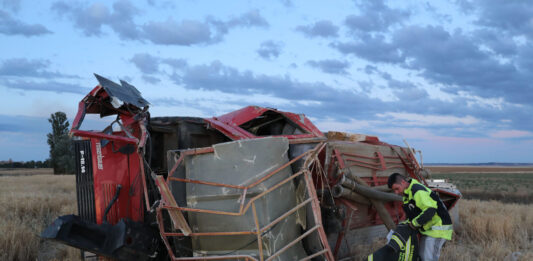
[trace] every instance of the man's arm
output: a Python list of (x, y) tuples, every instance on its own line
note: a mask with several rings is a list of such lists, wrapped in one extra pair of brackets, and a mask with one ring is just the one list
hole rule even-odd
[(428, 222), (429, 222), (436, 213), (437, 209), (437, 202), (432, 199), (429, 192), (426, 190), (417, 190), (414, 195), (414, 200), (418, 208), (422, 210), (422, 212), (418, 216), (414, 218), (411, 222), (415, 227), (420, 227), (424, 226)]

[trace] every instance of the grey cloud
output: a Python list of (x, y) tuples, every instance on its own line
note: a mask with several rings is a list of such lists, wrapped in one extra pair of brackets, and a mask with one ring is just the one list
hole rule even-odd
[(306, 63), (312, 67), (320, 69), (322, 72), (331, 74), (335, 74), (344, 75), (348, 74), (347, 69), (349, 68), (350, 64), (349, 62), (330, 59), (325, 59), (327, 60), (315, 61), (311, 60)]
[(376, 66), (368, 65), (366, 65), (364, 69), (365, 73), (371, 75), (369, 74), (373, 74), (377, 72), (378, 72), (378, 70)]
[(7, 80), (0, 82), (0, 84), (8, 88), (21, 90), (28, 91), (43, 91), (61, 93), (66, 93), (85, 94), (90, 91), (90, 89), (73, 84), (65, 83), (54, 81), (46, 81), (42, 82), (19, 80)]
[(396, 97), (401, 101), (418, 101), (424, 99), (428, 99), (429, 95), (426, 90), (420, 88), (410, 81), (402, 81), (395, 79), (388, 73), (381, 72), (382, 77), (387, 81), (387, 86), (392, 89)]
[(533, 98), (530, 94), (519, 94), (524, 87), (530, 85), (523, 74), (521, 74), (513, 64), (502, 64), (488, 54), (480, 50), (474, 39), (457, 30), (454, 34), (447, 33), (442, 27), (423, 27), (414, 26), (404, 28), (394, 33), (394, 41), (398, 48), (409, 60), (404, 66), (421, 71), (423, 76), (431, 80), (468, 91), (485, 98), (494, 97), (505, 97), (509, 101), (515, 102), (526, 97)]
[(0, 75), (7, 76), (39, 76), (43, 74), (42, 70), (49, 66), (50, 62), (43, 60), (28, 60), (24, 58), (17, 58), (13, 59), (3, 60), (0, 66)]
[(400, 23), (409, 18), (411, 14), (408, 10), (392, 9), (386, 5), (383, 1), (377, 0), (379, 1), (363, 1), (359, 5), (361, 15), (348, 15), (345, 20), (345, 24), (351, 31), (374, 32), (382, 32), (387, 31), (390, 26)]
[(143, 75), (142, 78), (145, 81), (152, 84), (156, 84), (162, 81), (159, 78), (147, 75)]
[(249, 28), (252, 27), (261, 27), (265, 28), (269, 27), (269, 24), (264, 17), (263, 18), (258, 10), (251, 10), (237, 17), (232, 18), (226, 21), (225, 21), (211, 17), (207, 18), (205, 23), (213, 27), (213, 32), (212, 39), (209, 40), (213, 43), (221, 41), (222, 39), (231, 29), (239, 27)]
[(410, 102), (417, 101), (419, 100), (428, 98), (429, 96), (426, 90), (419, 88), (410, 88), (412, 89), (407, 89), (397, 90), (393, 91), (393, 92), (400, 101)]
[(517, 51), (518, 47), (514, 40), (510, 37), (502, 37), (501, 33), (490, 30), (482, 29), (480, 30), (476, 30), (473, 34), (474, 37), (478, 38), (482, 45), (484, 45), (492, 50), (496, 54), (500, 54), (504, 56), (515, 55)]
[(122, 40), (148, 40), (155, 44), (168, 45), (180, 45), (187, 46), (199, 44), (211, 44), (220, 42), (223, 38), (231, 29), (239, 27), (268, 27), (268, 22), (263, 18), (258, 10), (252, 10), (241, 15), (224, 21), (209, 17), (202, 21), (186, 19), (178, 21), (171, 18), (161, 21), (149, 21), (141, 25), (135, 23), (134, 18), (141, 12), (132, 3), (126, 0), (121, 0), (113, 3), (111, 9), (101, 3), (93, 3), (89, 5), (83, 3), (62, 1), (55, 2), (52, 6), (52, 10), (56, 11), (59, 15), (69, 17), (74, 23), (77, 28), (81, 29), (84, 34), (88, 36), (102, 36), (104, 26), (110, 27)]
[(25, 58), (14, 58), (12, 59), (6, 59), (0, 63), (0, 76), (10, 76), (27, 77), (52, 78), (56, 77), (65, 78), (77, 78), (79, 77), (69, 75), (61, 74), (63, 73), (49, 71), (48, 68), (51, 62), (47, 60), (29, 60)]
[[(510, 38), (499, 37), (496, 31), (487, 29), (475, 30), (470, 33), (466, 33), (460, 30), (449, 32), (440, 27), (432, 26), (407, 26), (392, 32), (390, 40), (378, 34), (373, 35), (362, 33), (352, 42), (330, 44), (344, 54), (352, 54), (372, 62), (387, 63), (397, 65), (410, 70), (432, 83), (442, 86), (441, 90), (456, 95), (463, 93), (483, 98), (504, 99), (499, 108), (480, 104), (475, 99), (456, 96), (452, 102), (447, 102), (431, 99), (426, 91), (408, 82), (395, 81), (388, 73), (378, 71), (372, 66), (363, 69), (369, 74), (379, 74), (385, 81), (399, 100), (416, 100), (416, 103), (401, 103), (395, 106), (396, 110), (415, 113), (464, 116), (469, 115), (491, 122), (507, 119), (511, 120), (510, 125), (517, 129), (533, 129), (533, 123), (522, 113), (511, 113), (513, 106), (521, 107), (525, 111), (533, 109), (532, 75), (533, 71), (533, 45), (527, 43), (518, 47)], [(503, 57), (506, 61), (502, 62), (499, 58)], [(482, 46), (487, 47), (491, 50), (487, 51)]]
[(327, 20), (320, 20), (322, 21), (318, 21), (313, 24), (304, 26), (297, 26), (296, 30), (301, 32), (305, 35), (309, 37), (337, 37), (338, 35), (339, 28), (332, 23), (331, 21)]
[[(429, 26), (407, 26), (393, 32), (390, 41), (379, 35), (372, 37), (365, 33), (360, 39), (353, 42), (331, 44), (343, 54), (354, 54), (369, 61), (396, 64), (415, 71), (428, 80), (446, 86), (441, 90), (453, 93), (464, 91), (485, 98), (498, 98), (503, 97), (506, 101), (530, 104), (533, 99), (533, 92), (526, 91), (531, 87), (531, 74), (526, 73), (529, 69), (528, 55), (521, 55), (516, 59), (511, 59), (511, 63), (502, 63), (492, 54), (481, 49), (479, 45), (486, 45), (493, 48), (501, 53), (512, 53), (512, 46), (506, 45), (504, 40), (483, 41), (459, 30), (449, 33), (441, 27)], [(516, 51), (526, 54), (533, 52), (528, 50), (531, 46), (524, 46)]]
[(88, 6), (82, 3), (61, 1), (55, 2), (52, 6), (52, 10), (62, 16), (67, 16), (74, 21), (76, 27), (82, 30), (85, 35), (90, 36), (98, 36), (102, 35), (102, 26), (109, 26), (114, 32), (118, 34), (121, 39), (126, 39), (131, 40), (139, 38), (140, 32), (132, 19), (139, 13), (138, 9), (132, 5), (129, 1), (124, 0), (114, 2), (111, 10), (105, 5), (101, 3), (93, 3)]
[[(138, 53), (133, 56), (130, 60), (143, 74), (149, 74), (149, 75), (161, 73), (160, 66), (162, 64), (167, 64), (175, 70), (181, 70), (187, 66), (187, 61), (183, 59), (166, 58), (162, 58), (158, 57), (145, 53)], [(151, 76), (149, 77), (145, 77), (145, 81), (146, 80), (152, 83), (157, 80)]]
[(118, 1), (113, 4), (114, 13), (111, 14), (109, 25), (115, 32), (117, 32), (122, 39), (137, 39), (140, 33), (136, 25), (133, 20), (135, 15), (139, 14), (139, 10), (128, 1)]
[(159, 70), (158, 65), (159, 67), (159, 58), (153, 56), (145, 53), (138, 53), (140, 54), (135, 54), (130, 60), (142, 73), (149, 74), (153, 74), (158, 72)]
[(462, 12), (468, 14), (474, 11), (475, 9), (475, 7), (473, 3), (468, 0), (456, 0), (455, 2), (459, 7)]
[[(216, 61), (209, 64), (197, 65), (189, 65), (185, 60), (156, 57), (148, 57), (147, 61), (156, 61), (157, 65), (149, 68), (158, 68), (163, 64), (171, 66), (175, 71), (166, 75), (158, 71), (156, 75), (167, 76), (177, 84), (188, 89), (212, 91), (218, 91), (230, 94), (240, 95), (263, 94), (290, 101), (283, 109), (296, 110), (318, 117), (332, 117), (339, 121), (357, 118), (362, 120), (375, 118), (375, 114), (389, 111), (436, 115), (451, 115), (459, 117), (472, 116), (491, 122), (511, 118), (509, 125), (519, 129), (533, 127), (533, 123), (528, 123), (528, 116), (524, 113), (513, 113), (511, 117), (508, 113), (513, 106), (504, 104), (502, 109), (478, 104), (474, 99), (455, 96), (452, 101), (444, 101), (430, 98), (426, 90), (409, 81), (402, 81), (395, 79), (389, 74), (380, 70), (376, 66), (369, 65), (365, 68), (373, 74), (381, 76), (386, 82), (386, 86), (390, 88), (399, 101), (386, 101), (368, 96), (369, 91), (377, 86), (371, 81), (358, 81), (359, 87), (362, 91), (348, 90), (339, 90), (321, 82), (301, 82), (287, 75), (282, 76), (258, 74), (248, 70), (239, 70)], [(147, 82), (156, 82), (160, 79), (147, 73), (143, 78)], [(301, 104), (300, 101), (313, 101), (313, 104)], [(160, 101), (161, 103), (172, 106), (171, 101)], [(417, 56), (410, 54), (409, 59), (415, 61)], [(143, 69), (149, 72), (156, 71), (149, 69)], [(533, 107), (526, 104), (527, 109)], [(135, 57), (147, 56), (143, 54)]]
[(102, 35), (101, 27), (109, 22), (110, 13), (108, 9), (104, 4), (98, 3), (94, 3), (87, 7), (83, 6), (80, 6), (80, 4), (71, 2), (55, 2), (52, 6), (52, 10), (56, 12), (60, 15), (69, 15), (74, 21), (76, 26), (83, 31), (85, 35), (89, 36), (94, 35)]
[(188, 64), (186, 60), (184, 59), (166, 58), (165, 58), (160, 61), (163, 61), (161, 62), (170, 66), (176, 70), (181, 70), (187, 67)]
[[(376, 114), (389, 111), (439, 115), (454, 115), (459, 117), (472, 116), (489, 121), (509, 118), (507, 104), (502, 110), (473, 103), (469, 105), (473, 100), (467, 98), (457, 97), (450, 101), (446, 101), (431, 99), (426, 91), (417, 86), (412, 82), (396, 80), (391, 76), (378, 71), (387, 81), (388, 87), (392, 88), (393, 92), (401, 102), (385, 101), (370, 97), (365, 93), (375, 85), (371, 82), (359, 82), (363, 92), (337, 89), (321, 82), (302, 82), (294, 79), (287, 75), (282, 76), (258, 74), (248, 70), (241, 70), (225, 65), (217, 60), (209, 64), (197, 65), (181, 65), (177, 67), (175, 73), (169, 76), (175, 83), (188, 89), (214, 91), (218, 91), (230, 94), (243, 95), (259, 94), (268, 95), (290, 101), (283, 109), (305, 113), (318, 118), (323, 117), (332, 117), (339, 121), (357, 118), (362, 120), (367, 119), (375, 119)], [(528, 119), (525, 112), (512, 115), (512, 125), (519, 129), (533, 126), (533, 123), (524, 123)], [(301, 104), (300, 101), (313, 101), (312, 105)], [(168, 105), (171, 101), (157, 101)], [(157, 58), (163, 62), (163, 58)]]
[[(297, 106), (317, 116), (321, 115), (330, 117), (334, 116), (346, 119), (360, 115), (370, 115), (391, 106), (378, 99), (368, 97), (366, 93), (353, 90), (339, 90), (320, 82), (301, 82), (292, 78), (288, 75), (278, 76), (259, 74), (247, 70), (243, 71), (225, 65), (218, 61), (202, 65), (188, 65), (186, 61), (179, 59), (169, 59), (157, 57), (152, 57), (160, 64), (169, 64), (175, 71), (167, 75), (176, 84), (189, 89), (215, 91), (220, 91), (225, 93), (241, 95), (262, 94), (292, 101), (291, 106)], [(320, 103), (311, 106), (303, 105), (296, 105), (301, 101), (314, 101)], [(143, 79), (147, 81), (152, 79), (146, 77), (151, 77), (151, 75), (143, 75)], [(160, 101), (164, 104), (169, 102)]]
[(228, 33), (231, 29), (238, 27), (268, 27), (268, 23), (260, 14), (258, 10), (252, 10), (238, 17), (225, 21), (218, 20), (213, 18), (209, 18), (203, 22), (192, 20), (184, 20), (177, 22), (172, 19), (162, 22), (158, 22), (152, 21), (142, 26), (143, 31), (147, 39), (157, 44), (172, 45), (184, 45), (186, 46), (198, 44), (211, 44), (221, 41), (224, 35)]
[(418, 88), (412, 82), (408, 81), (401, 81), (394, 79), (388, 74), (384, 74), (384, 79), (386, 79), (389, 87), (393, 89), (399, 89), (403, 90), (414, 89)]
[(490, 1), (473, 1), (472, 5), (479, 10), (479, 18), (476, 22), (480, 25), (506, 31), (513, 35), (525, 35), (529, 37), (533, 37), (533, 28), (532, 24), (533, 18), (533, 5), (528, 1), (517, 1), (495, 0)]
[(261, 94), (268, 95), (296, 102), (301, 101), (315, 101), (320, 103), (320, 105), (309, 106), (308, 109), (317, 115), (327, 115), (347, 118), (347, 112), (353, 111), (350, 116), (366, 114), (370, 115), (380, 110), (384, 109), (387, 105), (378, 99), (368, 97), (365, 93), (358, 92), (354, 90), (341, 90), (333, 88), (321, 82), (301, 82), (294, 79), (287, 75), (283, 76), (276, 76), (256, 74), (251, 71), (240, 71), (235, 68), (227, 66), (218, 61), (205, 65), (189, 66), (176, 74), (172, 78), (175, 82), (189, 89), (215, 90), (227, 93), (244, 95), (251, 94)]
[(14, 18), (8, 13), (0, 9), (0, 34), (9, 35), (22, 35), (27, 37), (48, 34), (53, 33), (44, 26), (40, 24), (28, 24)]
[(380, 35), (372, 36), (368, 34), (361, 35), (361, 39), (353, 42), (336, 42), (329, 45), (344, 54), (353, 54), (355, 55), (373, 62), (396, 63), (404, 62), (404, 58), (395, 45), (391, 43), (386, 42), (384, 36)]
[(261, 16), (259, 10), (252, 10), (243, 14), (238, 17), (231, 19), (226, 22), (225, 23), (227, 27), (231, 28), (240, 26), (245, 27), (268, 27), (269, 25), (265, 18)]
[(359, 81), (357, 82), (359, 86), (362, 90), (363, 92), (368, 93), (373, 89), (374, 85), (375, 84), (371, 81)]
[(171, 19), (166, 20), (168, 21), (160, 22), (150, 22), (142, 26), (144, 33), (145, 31), (146, 38), (156, 44), (171, 45), (182, 45), (186, 46), (203, 43), (207, 43), (212, 41), (212, 33), (208, 24), (204, 22), (200, 22), (192, 20), (184, 20), (178, 23)]
[(3, 0), (1, 1), (2, 6), (13, 11), (14, 12), (18, 12), (20, 9), (20, 0)]
[[(533, 74), (533, 43), (530, 42), (521, 48), (520, 47), (517, 51), (517, 55), (516, 64), (520, 69), (522, 71), (526, 74), (529, 75)], [(528, 82), (531, 83), (531, 81)]]
[(278, 42), (270, 41), (266, 41), (262, 43), (261, 43), (260, 47), (257, 51), (257, 52), (262, 58), (266, 59), (270, 59), (277, 58), (281, 53), (282, 47), (283, 49), (283, 44)]
[(312, 83), (306, 84), (297, 82), (293, 80), (288, 76), (279, 76), (257, 75), (250, 71), (240, 71), (232, 67), (226, 66), (219, 61), (215, 61), (211, 63), (212, 64), (192, 66), (183, 71), (181, 78), (186, 88), (196, 89), (217, 90), (229, 93), (254, 93), (269, 94), (293, 99), (297, 97), (304, 99), (309, 99), (314, 100), (320, 98), (322, 94), (328, 96), (325, 91), (323, 94), (322, 90), (331, 89), (322, 83)]

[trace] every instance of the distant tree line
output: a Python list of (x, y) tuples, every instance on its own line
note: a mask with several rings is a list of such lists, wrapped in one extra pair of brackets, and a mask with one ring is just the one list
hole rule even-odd
[(48, 159), (44, 161), (33, 161), (35, 160), (27, 161), (15, 162), (11, 160), (0, 162), (0, 168), (49, 168), (50, 166), (50, 160)]
[(10, 159), (7, 161), (0, 161), (0, 168), (53, 168), (54, 174), (74, 174), (75, 170), (75, 164), (74, 151), (72, 139), (68, 136), (69, 130), (69, 123), (66, 114), (63, 112), (54, 112), (47, 121), (51, 122), (52, 132), (47, 134), (47, 142), (50, 148), (48, 160), (42, 161), (34, 161), (34, 160), (23, 162), (15, 162)]

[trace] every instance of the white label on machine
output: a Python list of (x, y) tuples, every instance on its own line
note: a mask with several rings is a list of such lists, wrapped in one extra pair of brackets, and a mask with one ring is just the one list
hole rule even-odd
[(99, 170), (103, 170), (103, 160), (102, 162), (103, 156), (101, 150), (101, 144), (100, 142), (96, 142), (95, 145), (96, 145), (97, 163), (97, 167)]

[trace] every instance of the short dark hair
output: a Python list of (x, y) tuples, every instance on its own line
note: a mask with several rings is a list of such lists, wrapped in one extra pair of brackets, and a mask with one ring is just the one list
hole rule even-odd
[(389, 176), (387, 184), (389, 188), (392, 188), (393, 184), (397, 184), (397, 183), (401, 182), (401, 180), (407, 181), (405, 177), (399, 173), (394, 173)]

